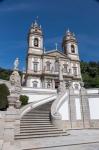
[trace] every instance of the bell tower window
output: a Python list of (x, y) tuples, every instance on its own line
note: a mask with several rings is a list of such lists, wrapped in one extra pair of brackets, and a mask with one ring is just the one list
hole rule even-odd
[(38, 38), (34, 38), (34, 46), (37, 47), (39, 46), (39, 42)]
[(74, 53), (75, 53), (75, 46), (73, 45), (71, 45), (71, 52)]

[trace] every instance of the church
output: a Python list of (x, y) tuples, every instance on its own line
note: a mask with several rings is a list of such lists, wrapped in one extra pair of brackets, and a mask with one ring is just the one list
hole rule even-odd
[[(8, 127), (6, 124), (4, 116), (8, 115), (9, 118), (9, 113), (12, 118), (12, 111), (15, 118), (13, 134), (11, 137), (14, 137), (14, 140), (29, 139), (33, 138), (46, 137), (54, 137), (62, 135), (67, 135), (66, 129), (92, 129), (99, 128), (99, 89), (95, 88), (85, 89), (81, 74), (79, 53), (77, 40), (74, 34), (68, 30), (63, 36), (61, 46), (61, 51), (57, 47), (53, 50), (45, 50), (44, 45), (44, 34), (40, 25), (35, 21), (31, 26), (29, 30), (28, 37), (28, 48), (26, 56), (26, 70), (23, 74), (22, 79), (22, 85), (21, 82), (21, 78), (18, 72), (18, 68), (19, 62), (18, 57), (14, 63), (14, 68), (9, 81), (0, 80), (0, 84), (4, 83), (8, 86), (10, 93), (8, 97), (9, 104), (9, 108), (4, 113), (4, 114), (0, 112), (1, 117), (0, 121), (0, 127), (1, 131), (5, 131), (5, 133), (9, 139), (10, 133), (12, 133), (11, 129), (9, 127), (11, 120), (8, 121)], [(20, 108), (21, 104), (20, 99), (20, 95), (24, 95), (28, 97), (28, 104)], [(5, 121), (6, 129), (5, 130), (3, 125), (1, 123)], [(3, 137), (4, 133), (2, 132), (0, 136)], [(34, 130), (36, 127), (36, 131)]]
[(78, 47), (78, 43), (74, 33), (73, 33), (68, 30), (66, 31), (65, 35), (63, 35), (61, 46), (61, 50), (58, 49), (56, 43), (56, 48), (53, 50), (45, 50), (44, 45), (44, 34), (41, 25), (40, 26), (36, 20), (31, 26), (29, 30), (28, 37), (28, 48), (26, 58), (26, 72), (23, 72), (22, 83), (22, 95), (27, 95), (29, 98), (29, 103), (31, 103), (25, 107), (27, 108), (23, 110), (22, 115), (23, 116), (32, 109), (34, 108), (34, 105), (39, 106), (41, 106), (44, 110), (45, 108), (45, 103), (47, 106), (50, 102), (51, 104), (49, 107), (49, 111), (51, 114), (51, 120), (54, 125), (59, 128), (65, 129), (69, 129), (90, 128), (94, 128), (99, 127), (99, 111), (97, 106), (99, 105), (99, 90), (97, 89), (85, 89), (81, 74), (80, 63), (79, 52)]
[(64, 36), (61, 44), (62, 45), (62, 49), (61, 51), (57, 49), (57, 45), (56, 44), (56, 49), (48, 51), (49, 50), (45, 50), (43, 40), (44, 42), (43, 36), (44, 34), (40, 25), (39, 25), (36, 20), (31, 26), (29, 31), (28, 38), (28, 51), (26, 61), (26, 68), (25, 83), (26, 87), (39, 88), (57, 89), (58, 91), (59, 83), (59, 71), (61, 70), (63, 81), (63, 86), (64, 88), (68, 88), (68, 86), (72, 85), (74, 88), (79, 89), (82, 82), (80, 67), (80, 60), (79, 56), (77, 40), (74, 34), (68, 30)]

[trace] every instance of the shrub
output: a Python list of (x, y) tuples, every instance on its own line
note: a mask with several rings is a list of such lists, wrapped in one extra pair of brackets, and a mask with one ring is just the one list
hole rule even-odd
[(8, 102), (7, 97), (10, 93), (8, 87), (4, 84), (0, 84), (0, 110), (6, 110), (8, 106)]
[(28, 103), (28, 97), (26, 95), (22, 95), (20, 96), (21, 106), (27, 105)]

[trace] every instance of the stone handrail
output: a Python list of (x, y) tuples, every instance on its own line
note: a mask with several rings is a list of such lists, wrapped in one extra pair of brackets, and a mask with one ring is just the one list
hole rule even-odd
[(68, 91), (65, 91), (60, 94), (58, 94), (57, 99), (52, 103), (51, 110), (51, 114), (52, 118), (57, 119), (61, 119), (61, 116), (58, 111), (61, 106), (63, 102), (66, 98), (68, 95)]
[(32, 109), (33, 109), (41, 105), (54, 100), (56, 99), (56, 94), (53, 95), (48, 97), (40, 100), (39, 101), (35, 101), (31, 103), (30, 103), (22, 108), (20, 110), (20, 115), (21, 117)]

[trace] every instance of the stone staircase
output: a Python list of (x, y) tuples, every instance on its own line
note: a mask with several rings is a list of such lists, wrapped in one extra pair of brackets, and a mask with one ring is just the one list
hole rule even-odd
[(26, 139), (37, 138), (52, 137), (61, 136), (65, 136), (67, 133), (60, 129), (57, 129), (51, 122), (50, 110), (52, 102), (50, 102), (48, 103), (43, 105), (32, 110), (23, 116), (21, 120), (20, 127), (20, 134), (15, 136), (15, 139)]

